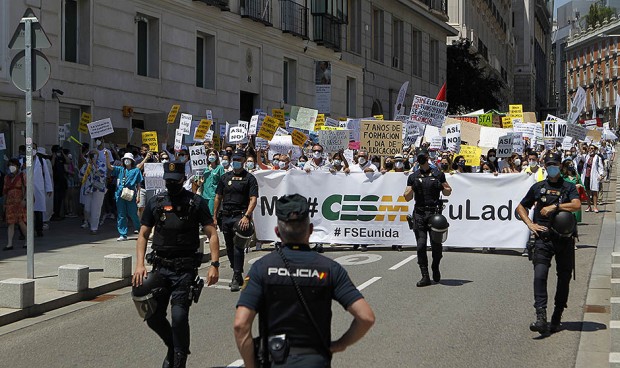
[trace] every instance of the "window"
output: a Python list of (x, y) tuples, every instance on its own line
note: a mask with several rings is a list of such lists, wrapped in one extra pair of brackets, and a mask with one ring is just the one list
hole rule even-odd
[(403, 70), (404, 47), (403, 32), (403, 22), (400, 20), (394, 18), (392, 25), (392, 67), (398, 69)]
[(420, 77), (422, 73), (422, 33), (420, 30), (413, 28), (412, 31), (412, 75)]
[(215, 37), (212, 35), (199, 32), (198, 31), (196, 39), (196, 86), (201, 88), (210, 89), (215, 89)]
[(356, 79), (348, 77), (346, 87), (346, 116), (356, 116)]
[(347, 39), (349, 51), (356, 53), (361, 53), (361, 40), (362, 36), (361, 19), (361, 0), (349, 0), (349, 19), (347, 31), (348, 31), (348, 35)]
[(90, 64), (90, 0), (63, 0), (62, 19), (62, 60), (75, 63), (86, 64)]
[(283, 62), (283, 78), (282, 82), (283, 90), (283, 98), (284, 103), (292, 105), (296, 105), (296, 61), (291, 59), (287, 59), (285, 58)]
[(384, 61), (384, 13), (381, 9), (373, 8), (372, 13), (373, 16), (372, 21), (372, 46), (373, 60), (383, 63)]
[(156, 18), (148, 16), (138, 13), (135, 19), (137, 26), (137, 74), (143, 76), (155, 78), (159, 78), (159, 20)]
[(439, 82), (439, 41), (431, 39), (430, 41), (429, 54), (429, 80), (431, 83), (438, 84)]

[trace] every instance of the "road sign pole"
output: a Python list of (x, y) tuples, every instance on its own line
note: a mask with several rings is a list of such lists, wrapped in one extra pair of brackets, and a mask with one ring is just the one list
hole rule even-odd
[(26, 155), (27, 177), (26, 183), (27, 185), (27, 249), (27, 279), (34, 279), (34, 232), (33, 179), (33, 165), (32, 138), (33, 134), (32, 111), (32, 22), (32, 18), (25, 18), (21, 20), (25, 23), (25, 80), (26, 88), (25, 97), (26, 119)]

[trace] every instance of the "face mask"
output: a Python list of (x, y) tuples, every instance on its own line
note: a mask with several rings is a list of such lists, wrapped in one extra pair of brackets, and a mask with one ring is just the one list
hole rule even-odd
[(216, 156), (212, 155), (211, 154), (208, 158), (208, 161), (212, 163), (216, 161)]
[(247, 162), (246, 165), (247, 170), (253, 170), (254, 168), (254, 162)]
[(232, 161), (232, 165), (233, 169), (237, 170), (242, 168), (242, 163), (239, 161)]
[(529, 161), (529, 165), (530, 167), (534, 167), (538, 166), (538, 162), (536, 161)]
[(17, 171), (17, 167), (13, 166), (9, 166), (9, 170), (11, 174), (13, 174)]
[(410, 164), (414, 164), (415, 160), (415, 159), (414, 157), (410, 157), (409, 159), (408, 157), (408, 161)]
[(418, 158), (418, 161), (420, 165), (423, 165), (427, 163), (428, 162), (428, 158), (424, 156), (425, 157), (422, 157)]
[(570, 155), (573, 159), (576, 158), (577, 154), (576, 153), (573, 153)]
[(483, 173), (491, 173), (491, 171), (487, 169), (483, 170)]
[(187, 162), (188, 158), (187, 160), (187, 156), (181, 156), (179, 157), (179, 161), (181, 161), (183, 163)]
[(130, 166), (132, 163), (133, 162), (129, 159), (126, 159), (123, 161), (125, 166)]
[(283, 161), (279, 161), (278, 165), (280, 169), (284, 169), (287, 165), (287, 163)]
[(318, 151), (313, 152), (313, 155), (312, 155), (314, 159), (320, 159), (322, 155), (322, 153)]
[(274, 167), (279, 166), (279, 160), (276, 159), (272, 161), (272, 163)]
[(520, 166), (521, 164), (521, 160), (519, 159), (515, 159), (514, 161), (514, 165), (516, 166)]
[(59, 158), (62, 154), (61, 152), (57, 152), (56, 154)]
[(162, 163), (166, 163), (170, 161), (167, 159), (162, 159), (161, 163), (162, 161)]
[(229, 165), (229, 161), (227, 160), (222, 160), (221, 163), (223, 167), (228, 167)]
[(95, 142), (96, 146), (97, 146), (101, 145), (102, 141), (100, 140), (96, 140)]
[(177, 181), (170, 180), (166, 180), (166, 185), (165, 183), (168, 193), (168, 194), (173, 195), (180, 193), (183, 188), (183, 184)]
[(298, 167), (303, 168), (305, 164), (305, 162), (301, 161), (298, 162)]
[(447, 170), (449, 167), (449, 165), (447, 164), (441, 164), (441, 169), (443, 170)]
[(460, 162), (456, 164), (458, 165), (457, 166), (461, 168), (464, 168), (465, 164), (465, 162)]
[(333, 162), (335, 166), (341, 166), (342, 162), (341, 160), (334, 160), (334, 162)]
[(402, 161), (397, 161), (394, 163), (394, 167), (398, 169), (404, 168), (403, 167), (404, 165)]
[(496, 157), (494, 156), (490, 156), (488, 157), (489, 161), (494, 162), (496, 159)]
[(359, 165), (363, 165), (367, 162), (366, 158), (362, 157), (358, 158), (358, 161)]
[(553, 165), (551, 166), (547, 166), (547, 168), (546, 168), (548, 176), (552, 177), (556, 177), (560, 174), (560, 170), (559, 166)]

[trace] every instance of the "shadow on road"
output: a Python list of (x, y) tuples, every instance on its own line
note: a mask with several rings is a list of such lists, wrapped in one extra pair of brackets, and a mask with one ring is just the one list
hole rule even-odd
[(562, 330), (572, 331), (589, 332), (593, 332), (601, 330), (605, 330), (607, 328), (605, 324), (603, 324), (596, 322), (582, 321), (584, 322), (562, 322)]
[(439, 283), (439, 284), (447, 286), (461, 286), (465, 284), (473, 282), (470, 280), (450, 279), (442, 279)]

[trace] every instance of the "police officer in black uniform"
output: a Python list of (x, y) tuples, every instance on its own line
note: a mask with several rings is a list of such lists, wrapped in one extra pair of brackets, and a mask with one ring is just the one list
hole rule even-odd
[[(441, 212), (442, 204), (440, 201), (440, 194), (447, 196), (451, 195), (452, 189), (446, 180), (444, 173), (438, 170), (430, 167), (428, 152), (422, 149), (417, 156), (417, 161), (419, 164), (419, 169), (408, 177), (406, 189), (404, 193), (404, 198), (408, 201), (414, 198), (415, 202), (413, 215), (414, 229), (417, 245), (417, 257), (422, 276), (421, 280), (415, 284), (419, 287), (431, 285), (428, 268), (427, 243), (428, 234), (431, 230), (428, 221), (434, 215)], [(439, 267), (440, 261), (442, 257), (442, 244), (431, 239), (433, 280), (438, 283), (441, 278)]]
[[(536, 321), (530, 325), (530, 330), (544, 335), (553, 332), (559, 332), (563, 310), (567, 307), (570, 280), (574, 264), (574, 236), (576, 232), (576, 221), (571, 213), (580, 210), (581, 204), (575, 184), (563, 180), (560, 174), (561, 157), (559, 153), (550, 153), (545, 156), (545, 166), (547, 173), (547, 179), (533, 185), (517, 207), (517, 212), (521, 219), (535, 236), (532, 259), (534, 267), (534, 294), (536, 314)], [(547, 279), (552, 257), (556, 257), (557, 281), (557, 287), (555, 297), (555, 306), (550, 326), (547, 322)], [(533, 222), (529, 217), (528, 210), (534, 206)]]
[[(313, 227), (309, 219), (308, 199), (298, 194), (280, 197), (276, 202), (275, 209), (278, 222), (275, 232), (282, 242), (278, 249), (254, 263), (247, 276), (245, 285), (238, 302), (234, 325), (235, 338), (246, 367), (254, 367), (255, 354), (251, 329), (255, 315), (259, 314), (259, 333), (269, 352), (275, 367), (329, 367), (332, 353), (343, 351), (349, 346), (361, 339), (374, 323), (374, 313), (361, 294), (353, 284), (344, 268), (336, 262), (311, 250), (309, 240)], [(332, 299), (336, 300), (355, 318), (350, 328), (340, 339), (331, 342), (331, 309)]]
[(225, 238), (227, 255), (234, 272), (233, 279), (230, 285), (230, 291), (239, 291), (243, 283), (244, 247), (239, 245), (235, 246), (235, 223), (244, 232), (251, 224), (253, 212), (257, 204), (258, 192), (258, 184), (256, 178), (244, 169), (245, 151), (237, 150), (232, 155), (232, 165), (233, 170), (224, 174), (217, 185), (214, 203), (214, 210), (216, 226), (220, 226)]
[[(199, 246), (199, 225), (203, 226), (204, 231), (209, 240), (212, 261), (207, 276), (208, 285), (216, 283), (219, 276), (219, 239), (207, 203), (199, 196), (182, 188), (185, 177), (185, 164), (179, 161), (164, 164), (164, 175), (167, 191), (149, 199), (142, 217), (140, 232), (137, 242), (137, 263), (133, 278), (133, 294), (134, 298), (148, 294), (149, 290), (140, 290), (146, 285), (154, 286), (149, 280), (161, 280), (154, 297), (156, 304), (155, 310), (147, 310), (152, 306), (144, 305), (138, 308), (146, 309), (145, 318), (149, 327), (156, 332), (169, 349), (162, 367), (185, 367), (190, 341), (190, 333), (188, 315), (192, 300), (197, 301), (203, 282), (197, 276), (197, 269), (202, 259), (202, 253), (197, 253)], [(153, 252), (146, 257), (153, 266), (151, 273), (147, 273), (144, 263), (148, 238), (153, 228), (155, 228), (152, 245)], [(171, 304), (171, 324), (166, 317), (169, 300)]]

